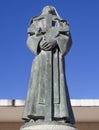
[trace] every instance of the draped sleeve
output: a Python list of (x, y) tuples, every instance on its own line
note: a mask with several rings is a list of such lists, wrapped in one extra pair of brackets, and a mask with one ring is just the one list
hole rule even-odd
[(72, 41), (70, 35), (68, 35), (60, 34), (58, 38), (57, 36), (57, 42), (59, 49), (60, 52), (63, 56), (67, 54), (71, 47), (72, 43)]
[(31, 51), (33, 53), (36, 55), (38, 55), (40, 52), (39, 43), (40, 43), (42, 39), (41, 35), (40, 37), (36, 37), (34, 34), (33, 36), (29, 36), (27, 40), (27, 45), (28, 47)]

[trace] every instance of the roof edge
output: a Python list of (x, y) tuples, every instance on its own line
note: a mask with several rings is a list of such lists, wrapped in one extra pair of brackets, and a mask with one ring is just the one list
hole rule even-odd
[[(74, 106), (83, 106), (81, 107), (86, 106), (99, 106), (99, 99), (71, 99), (70, 102), (71, 100), (71, 105)], [(25, 100), (17, 99), (13, 100), (5, 99), (1, 99), (0, 102), (0, 107), (5, 106), (5, 107), (8, 106), (6, 107), (11, 106), (24, 106), (25, 102)]]

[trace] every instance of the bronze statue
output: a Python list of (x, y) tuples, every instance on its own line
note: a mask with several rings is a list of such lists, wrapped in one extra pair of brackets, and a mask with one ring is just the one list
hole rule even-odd
[(39, 16), (33, 18), (30, 23), (30, 27), (28, 29), (28, 34), (27, 43), (28, 47), (32, 52), (32, 53), (36, 55), (35, 59), (33, 61), (30, 78), (28, 92), (23, 114), (23, 119), (27, 122), (31, 121), (32, 120), (35, 122), (39, 120), (44, 121), (54, 121), (65, 122), (69, 123), (74, 124), (74, 118), (71, 106), (70, 101), (67, 85), (66, 81), (65, 72), (64, 56), (67, 54), (71, 47), (72, 42), (68, 24), (67, 21), (63, 20), (57, 13), (54, 7), (50, 6), (46, 6), (43, 10)]

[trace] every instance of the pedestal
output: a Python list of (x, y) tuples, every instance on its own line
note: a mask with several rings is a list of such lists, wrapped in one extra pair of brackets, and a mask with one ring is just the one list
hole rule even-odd
[(23, 126), (22, 126), (20, 130), (79, 130), (77, 129), (72, 125), (67, 123), (59, 123), (51, 122), (53, 123), (49, 122), (43, 122), (45, 123), (40, 122), (38, 123), (26, 124)]

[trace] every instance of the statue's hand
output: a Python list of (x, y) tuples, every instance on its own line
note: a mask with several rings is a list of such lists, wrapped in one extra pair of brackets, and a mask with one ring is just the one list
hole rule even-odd
[(44, 50), (44, 44), (45, 46), (47, 42), (45, 40), (41, 40), (40, 44), (39, 45), (41, 50)]
[(40, 48), (43, 50), (47, 51), (51, 51), (53, 49), (57, 47), (57, 41), (46, 42), (46, 41), (41, 45), (40, 43)]
[(51, 50), (57, 47), (57, 41), (56, 40), (48, 42), (48, 47), (44, 48), (47, 50)]

